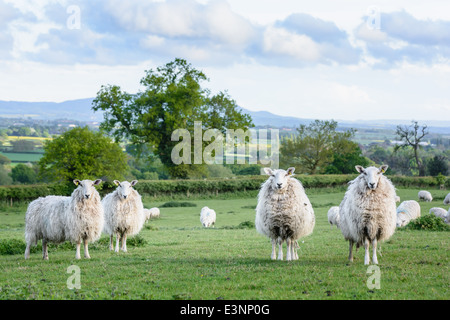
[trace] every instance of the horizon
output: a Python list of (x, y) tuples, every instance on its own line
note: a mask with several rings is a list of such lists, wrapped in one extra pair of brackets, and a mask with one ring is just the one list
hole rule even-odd
[(450, 118), (450, 38), (450, 4), (437, 1), (414, 3), (404, 0), (394, 3), (374, 3), (366, 0), (351, 4), (340, 1), (321, 0), (313, 3), (293, 0), (273, 1), (202, 0), (128, 1), (124, 3), (113, 0), (93, 3), (86, 0), (77, 0), (73, 2), (44, 0), (40, 2), (3, 0), (0, 4), (2, 15), (0, 45), (0, 74), (7, 75), (0, 78), (0, 101), (57, 102), (94, 98), (102, 85), (113, 84), (130, 93), (142, 90), (139, 81), (147, 70), (162, 66), (177, 57), (185, 59), (195, 68), (204, 72), (209, 80), (202, 85), (213, 93), (226, 90), (239, 106), (253, 112), (266, 111), (280, 116), (322, 120), (335, 119), (344, 121), (397, 120), (420, 121), (445, 121)]

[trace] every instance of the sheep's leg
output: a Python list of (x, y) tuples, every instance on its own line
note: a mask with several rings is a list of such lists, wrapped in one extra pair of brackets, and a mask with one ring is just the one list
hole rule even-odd
[(48, 256), (48, 249), (47, 242), (44, 238), (42, 241), (43, 257), (44, 260), (48, 260), (49, 259)]
[(373, 252), (373, 256), (372, 261), (373, 259), (373, 264), (378, 264), (376, 249), (377, 251), (377, 239), (375, 239), (377, 238), (373, 239), (372, 244)]
[(116, 239), (115, 252), (119, 252), (119, 244), (121, 236), (120, 233), (117, 233), (116, 235)]
[(370, 264), (370, 255), (369, 251), (370, 247), (370, 242), (368, 238), (365, 238), (364, 243), (365, 253), (364, 264), (366, 265)]
[(90, 259), (90, 257), (88, 249), (88, 243), (87, 239), (84, 239), (84, 257), (88, 259)]
[(127, 236), (125, 233), (122, 238), (122, 246), (121, 248), (123, 252), (127, 252), (126, 242), (127, 238)]
[(81, 259), (80, 250), (81, 244), (81, 240), (78, 240), (76, 244), (76, 257), (74, 258), (78, 259)]
[(110, 235), (110, 240), (109, 247), (110, 251), (114, 250), (113, 245), (113, 234)]
[(286, 240), (287, 248), (286, 259), (287, 261), (291, 261), (292, 259), (292, 242), (290, 238), (287, 238)]
[(350, 262), (353, 262), (353, 248), (354, 242), (351, 240), (349, 240), (349, 256), (348, 258)]
[(299, 246), (297, 241), (293, 241), (293, 245), (292, 243), (293, 249), (292, 248), (293, 252), (293, 260), (298, 260), (298, 254), (297, 249), (298, 251)]
[(271, 259), (274, 260), (276, 259), (276, 241), (275, 239), (271, 239), (272, 244), (272, 248)]
[(25, 254), (25, 259), (28, 259), (30, 256), (30, 248), (31, 244), (29, 243), (28, 242), (26, 247)]
[(283, 260), (283, 253), (282, 244), (283, 244), (281, 240), (282, 239), (278, 239), (278, 248), (279, 246), (278, 260)]

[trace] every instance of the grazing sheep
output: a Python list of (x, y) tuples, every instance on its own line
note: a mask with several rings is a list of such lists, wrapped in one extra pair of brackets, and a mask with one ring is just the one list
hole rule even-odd
[(399, 196), (396, 195), (395, 198), (395, 202), (400, 202), (401, 201)]
[(339, 227), (339, 222), (340, 218), (339, 213), (339, 206), (334, 206), (329, 209), (327, 214), (328, 220), (328, 221), (330, 224), (331, 225), (336, 225), (338, 229)]
[(94, 186), (99, 184), (102, 180), (98, 179), (94, 181), (88, 180), (73, 180), (74, 184), (78, 186), (72, 193), (70, 197), (64, 196), (53, 196), (41, 197), (31, 202), (28, 207), (25, 219), (25, 238), (26, 242), (25, 259), (29, 258), (31, 245), (36, 245), (38, 240), (42, 239), (43, 259), (48, 260), (48, 243), (60, 243), (66, 241), (76, 242), (76, 259), (81, 259), (80, 252), (81, 241), (84, 245), (84, 258), (90, 258), (88, 250), (88, 243), (98, 240), (100, 238), (104, 223), (103, 208), (101, 204), (100, 196)]
[(423, 200), (429, 202), (431, 202), (433, 198), (432, 197), (431, 193), (427, 191), (423, 190), (419, 191), (418, 194), (419, 200)]
[(160, 212), (159, 208), (155, 207), (154, 208), (148, 209), (144, 209), (145, 222), (151, 219), (155, 219), (160, 217)]
[(450, 193), (448, 193), (445, 198), (443, 202), (444, 204), (449, 205), (450, 203)]
[(200, 217), (200, 221), (204, 228), (205, 227), (214, 227), (216, 220), (216, 212), (212, 209), (206, 206), (201, 209)]
[(445, 223), (450, 225), (450, 207), (447, 213), (446, 220), (445, 218)]
[(401, 203), (397, 208), (397, 221), (396, 225), (397, 227), (401, 227), (405, 226), (411, 221), (420, 217), (421, 215), (421, 210), (420, 206), (418, 202), (413, 200), (409, 200)]
[(130, 236), (138, 234), (142, 228), (145, 220), (143, 204), (139, 193), (132, 187), (139, 181), (135, 180), (131, 182), (114, 180), (114, 183), (118, 186), (115, 191), (106, 195), (102, 201), (105, 215), (105, 223), (104, 232), (110, 235), (110, 250), (113, 250), (113, 238), (116, 234), (116, 241), (115, 252), (119, 252), (119, 243), (121, 240), (121, 250), (127, 253), (126, 241), (128, 236)]
[(268, 168), (264, 168), (265, 173), (270, 176), (262, 185), (258, 195), (258, 203), (256, 209), (255, 225), (258, 232), (270, 238), (272, 245), (271, 259), (276, 259), (276, 244), (279, 247), (278, 260), (283, 260), (282, 244), (286, 241), (287, 245), (286, 260), (297, 260), (298, 256), (296, 252), (298, 246), (297, 239), (312, 234), (315, 224), (315, 215), (311, 204), (300, 181), (294, 178), (293, 175), (295, 168), (290, 168), (286, 171), (281, 169), (275, 170)]
[(429, 213), (435, 215), (437, 217), (441, 218), (445, 221), (447, 219), (447, 215), (448, 213), (445, 209), (437, 207), (434, 207), (429, 210)]
[(380, 168), (372, 167), (364, 168), (360, 166), (355, 167), (360, 174), (357, 178), (349, 182), (349, 186), (339, 207), (340, 219), (340, 229), (345, 239), (349, 241), (349, 260), (353, 262), (353, 246), (356, 242), (356, 248), (364, 244), (365, 252), (364, 264), (366, 265), (370, 263), (369, 250), (370, 244), (372, 244), (373, 252), (373, 263), (378, 264), (376, 250), (378, 242), (389, 239), (395, 231), (396, 225), (395, 189), (390, 180), (383, 175), (389, 166), (383, 164)]

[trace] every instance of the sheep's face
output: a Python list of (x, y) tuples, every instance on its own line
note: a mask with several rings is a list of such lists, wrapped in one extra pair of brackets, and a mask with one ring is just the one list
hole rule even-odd
[(404, 212), (398, 212), (397, 215), (397, 219), (396, 226), (398, 227), (402, 227), (406, 225), (408, 221), (408, 218)]
[(281, 169), (273, 170), (269, 168), (264, 168), (265, 173), (269, 175), (269, 179), (271, 179), (272, 188), (275, 190), (279, 190), (280, 191), (284, 190), (287, 186), (290, 178), (293, 174), (295, 170), (296, 169), (292, 167), (287, 170), (286, 170)]
[(367, 185), (367, 186), (370, 190), (374, 190), (377, 188), (381, 175), (386, 171), (388, 167), (387, 165), (384, 165), (379, 168), (373, 167), (364, 168), (361, 166), (357, 166), (355, 167), (356, 169), (361, 175), (364, 179)]
[(121, 181), (115, 180), (114, 179), (114, 183), (118, 186), (117, 190), (120, 198), (124, 200), (126, 200), (129, 196), (131, 193), (133, 189), (132, 187), (138, 182), (137, 180), (133, 180), (131, 183), (127, 181), (119, 182)]
[(81, 181), (77, 179), (76, 179), (72, 181), (75, 183), (74, 184), (78, 186), (78, 188), (81, 188), (82, 192), (83, 195), (85, 199), (89, 199), (94, 192), (96, 191), (94, 185), (98, 185), (98, 184), (103, 181), (100, 179), (94, 180), (96, 181), (87, 180), (83, 180)]

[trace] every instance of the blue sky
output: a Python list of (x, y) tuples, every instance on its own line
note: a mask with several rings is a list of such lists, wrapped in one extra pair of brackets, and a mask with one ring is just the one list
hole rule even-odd
[(354, 0), (341, 1), (245, 0), (177, 0), (155, 1), (133, 0), (124, 1), (50, 0), (0, 0), (0, 100), (33, 101), (62, 101), (81, 98), (94, 97), (103, 84), (116, 84), (129, 92), (137, 92), (144, 70), (153, 69), (178, 57), (186, 59), (196, 68), (204, 71), (210, 80), (205, 86), (215, 92), (227, 90), (240, 106), (254, 111), (265, 110), (281, 115), (308, 118), (344, 120), (373, 119), (450, 120), (450, 3), (446, 1), (376, 1)]

